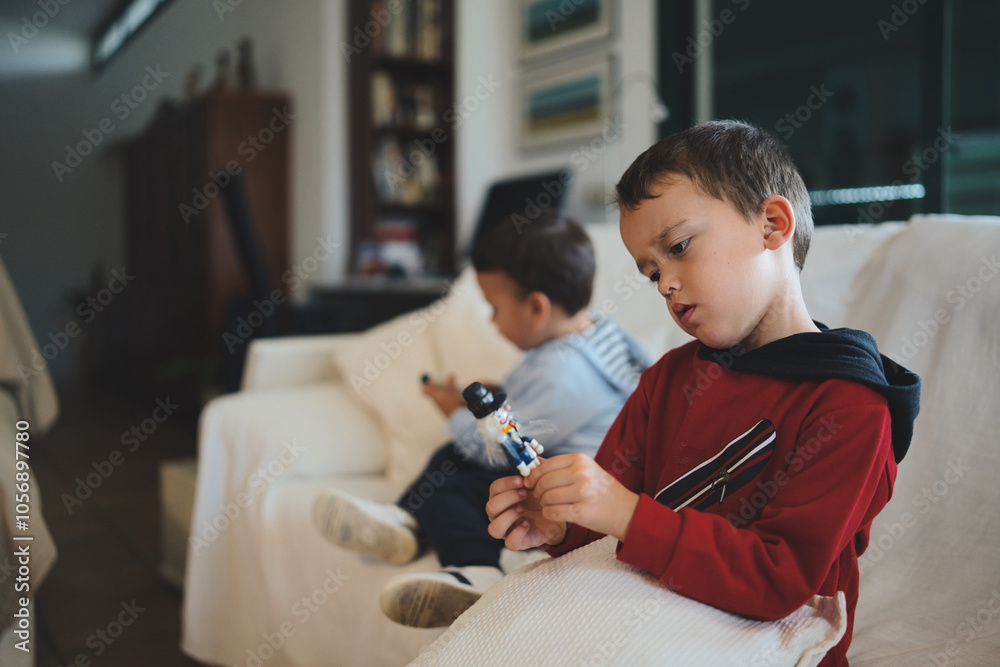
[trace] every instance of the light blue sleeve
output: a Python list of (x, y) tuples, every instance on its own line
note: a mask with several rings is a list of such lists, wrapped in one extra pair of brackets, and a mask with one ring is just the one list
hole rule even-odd
[(545, 449), (543, 456), (549, 457), (572, 452), (583, 452), (593, 457), (627, 397), (610, 385), (606, 379), (578, 349), (557, 343), (537, 348), (536, 353), (512, 373), (507, 387), (513, 414), (518, 421), (520, 431), (537, 439)]
[[(628, 395), (612, 386), (606, 378), (578, 348), (558, 341), (553, 341), (527, 352), (522, 361), (505, 377), (503, 385), (520, 433), (537, 439), (545, 449), (543, 456), (549, 457), (566, 453), (579, 452), (594, 456)], [(477, 421), (467, 409), (456, 410), (449, 418), (448, 425), (457, 449), (461, 456), (486, 468), (497, 468), (490, 463), (485, 450), (486, 446), (478, 431)]]

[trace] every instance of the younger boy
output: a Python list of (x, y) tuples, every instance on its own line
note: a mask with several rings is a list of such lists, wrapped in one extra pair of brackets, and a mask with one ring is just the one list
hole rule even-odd
[(645, 372), (593, 460), (570, 455), (548, 458), (525, 479), (507, 476), (491, 485), (489, 532), (515, 550), (543, 545), (552, 556), (561, 554), (608, 534), (619, 538), (618, 559), (652, 573), (684, 595), (728, 611), (763, 620), (783, 618), (816, 595), (846, 594), (849, 617), (847, 632), (821, 665), (846, 665), (858, 595), (858, 557), (868, 545), (871, 522), (890, 498), (898, 462), (907, 451), (918, 406), (919, 378), (882, 356), (868, 333), (847, 329), (829, 329), (809, 319), (798, 280), (813, 225), (807, 191), (789, 156), (773, 137), (744, 123), (721, 121), (703, 124), (659, 142), (635, 160), (617, 186), (622, 238), (640, 271), (655, 283), (676, 323), (697, 340), (671, 351)]
[[(591, 242), (578, 223), (547, 213), (526, 225), (508, 219), (495, 226), (474, 249), (473, 262), (480, 288), (494, 310), (493, 320), (502, 335), (526, 352), (522, 361), (506, 375), (503, 384), (523, 433), (537, 438), (548, 454), (575, 453), (591, 457), (649, 362), (639, 347), (613, 321), (584, 309), (590, 301), (595, 263)], [(484, 508), (492, 481), (515, 472), (511, 465), (493, 463), (475, 422), (451, 377), (445, 385), (424, 384), (424, 391), (447, 417), (453, 441), (437, 451), (423, 472), (445, 482), (426, 500), (411, 486), (394, 506), (372, 503), (332, 489), (318, 498), (313, 516), (320, 531), (334, 543), (389, 562), (406, 563), (418, 556), (421, 538), (433, 548), (445, 569), (440, 572), (400, 575), (387, 583), (381, 594), (382, 608), (393, 621), (417, 627), (447, 626), (503, 575), (498, 565), (503, 542), (489, 535)], [(411, 498), (421, 498), (425, 502), (411, 506)]]

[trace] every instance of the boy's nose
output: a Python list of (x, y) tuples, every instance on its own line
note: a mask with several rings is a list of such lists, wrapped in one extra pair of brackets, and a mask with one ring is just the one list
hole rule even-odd
[(675, 292), (678, 288), (676, 277), (661, 271), (660, 279), (657, 284), (657, 289), (665, 298), (669, 298), (672, 292)]

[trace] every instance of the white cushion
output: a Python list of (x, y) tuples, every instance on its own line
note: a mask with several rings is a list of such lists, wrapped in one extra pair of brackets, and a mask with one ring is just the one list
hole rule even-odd
[(474, 380), (499, 381), (519, 360), (521, 353), (497, 331), (490, 321), (490, 310), (479, 289), (472, 269), (466, 269), (443, 298), (420, 310), (402, 315), (362, 333), (339, 347), (332, 355), (345, 383), (365, 406), (379, 418), (388, 445), (389, 459), (386, 472), (390, 480), (403, 483), (411, 481), (420, 473), (432, 453), (450, 438), (446, 420), (431, 400), (421, 393), (419, 379), (424, 372), (439, 380), (454, 373), (459, 389)]
[(544, 665), (644, 665), (665, 664), (688, 665), (814, 665), (840, 640), (846, 629), (846, 604), (842, 592), (835, 597), (817, 597), (783, 620), (771, 622), (755, 621), (731, 614), (674, 593), (650, 575), (615, 559), (616, 538), (608, 537), (558, 558), (532, 563), (501, 580), (410, 664), (443, 666), (535, 664)]
[(433, 451), (448, 440), (449, 434), (445, 418), (431, 401), (421, 393), (420, 377), (424, 373), (440, 375), (441, 369), (426, 321), (418, 319), (429, 313), (427, 308), (411, 314), (404, 314), (366, 331), (335, 351), (332, 356), (348, 389), (378, 418), (389, 454), (385, 473), (390, 481), (404, 483), (413, 479), (420, 473)]
[(875, 252), (887, 241), (901, 232), (906, 226), (906, 222), (888, 222), (877, 225), (865, 224), (819, 226), (815, 228), (811, 245), (800, 277), (804, 300), (812, 318), (834, 328), (843, 326), (851, 304), (848, 296), (853, 278)]
[(423, 311), (423, 316), (429, 318), (429, 328), (442, 372), (455, 374), (457, 384), (460, 389), (473, 381), (484, 381), (499, 383), (505, 374), (519, 362), (523, 354), (516, 346), (505, 338), (491, 321), (492, 312), (477, 283), (474, 270), (470, 267), (463, 270), (446, 296)]
[[(211, 446), (224, 452), (224, 469), (203, 472), (220, 480), (247, 466), (255, 466), (276, 460), (287, 463), (290, 458), (279, 459), (281, 452), (292, 451), (296, 457), (287, 465), (299, 476), (382, 472), (386, 464), (386, 455), (379, 423), (364, 407), (349, 389), (338, 383), (317, 383), (293, 387), (245, 392), (222, 396), (210, 402), (201, 416), (202, 450), (207, 447), (206, 438), (212, 439)], [(236, 475), (231, 492), (241, 491), (247, 480)], [(286, 444), (294, 444), (291, 451)]]

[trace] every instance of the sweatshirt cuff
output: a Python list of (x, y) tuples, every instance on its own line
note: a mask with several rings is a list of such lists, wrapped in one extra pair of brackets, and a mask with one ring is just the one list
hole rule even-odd
[(640, 500), (624, 543), (618, 543), (617, 559), (660, 577), (665, 571), (674, 553), (681, 526), (681, 519), (678, 513), (645, 494), (640, 494)]
[(583, 545), (590, 531), (583, 527), (569, 522), (567, 533), (562, 543), (555, 546), (543, 545), (541, 548), (552, 557), (559, 556)]

